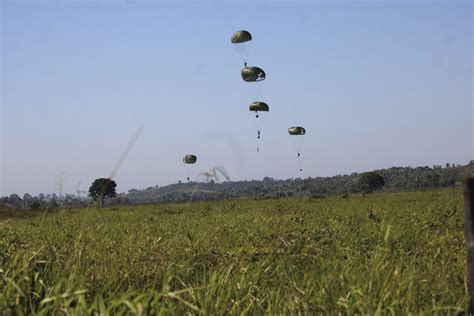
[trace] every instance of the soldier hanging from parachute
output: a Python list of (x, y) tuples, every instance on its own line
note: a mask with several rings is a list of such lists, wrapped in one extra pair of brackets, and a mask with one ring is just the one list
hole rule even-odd
[[(306, 131), (304, 127), (298, 126), (294, 126), (287, 129), (289, 134), (293, 139), (292, 139), (294, 144), (297, 151), (297, 157), (299, 160), (299, 169), (301, 173), (303, 170), (301, 166), (301, 155), (301, 149), (304, 138), (300, 137), (306, 135)], [(299, 136), (299, 137), (293, 138), (293, 136)]]
[(261, 120), (263, 120), (259, 117), (264, 113), (269, 111), (269, 107), (265, 102), (261, 102), (257, 101), (258, 102), (254, 102), (249, 105), (249, 111), (253, 112), (255, 113), (255, 117), (257, 121), (257, 152), (259, 152), (259, 148), (258, 144), (261, 134)]
[(183, 157), (183, 162), (186, 166), (187, 180), (189, 183), (190, 179), (191, 166), (195, 164), (197, 160), (197, 156), (190, 154), (188, 154)]

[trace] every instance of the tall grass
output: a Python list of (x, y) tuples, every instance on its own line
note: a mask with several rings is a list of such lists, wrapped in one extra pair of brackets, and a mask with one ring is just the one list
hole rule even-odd
[(0, 220), (0, 315), (58, 314), (136, 314), (180, 314), (226, 315), (231, 314), (407, 314), (414, 313), (437, 314), (454, 314), (465, 311), (468, 301), (461, 193), (453, 189), (413, 193), (386, 193), (345, 198), (250, 200), (131, 206), (97, 209), (62, 210), (44, 215), (41, 211), (32, 216), (1, 215)]

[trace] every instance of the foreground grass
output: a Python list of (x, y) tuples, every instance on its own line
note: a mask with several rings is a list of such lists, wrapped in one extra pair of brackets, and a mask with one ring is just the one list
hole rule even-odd
[(410, 313), (453, 314), (464, 311), (468, 301), (461, 193), (455, 189), (412, 193), (385, 193), (345, 198), (253, 200), (134, 206), (99, 209), (63, 210), (48, 214), (40, 211), (36, 216), (0, 216), (0, 314), (180, 314), (325, 314), (406, 314)]

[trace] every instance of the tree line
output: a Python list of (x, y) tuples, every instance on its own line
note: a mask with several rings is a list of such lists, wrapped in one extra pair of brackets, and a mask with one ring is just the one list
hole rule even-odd
[[(299, 196), (318, 197), (334, 194), (346, 194), (357, 193), (365, 191), (360, 185), (359, 180), (362, 174), (355, 172), (349, 175), (338, 175), (330, 177), (310, 177), (303, 179), (299, 178), (283, 180), (274, 179), (267, 177), (262, 180), (216, 182), (212, 181), (206, 183), (202, 182), (175, 183), (161, 187), (157, 186), (139, 190), (134, 188), (125, 193), (118, 194), (114, 197), (102, 200), (106, 205), (178, 202), (248, 198), (273, 198)], [(383, 191), (410, 191), (435, 188), (453, 187), (459, 184), (466, 177), (474, 175), (474, 160), (466, 165), (456, 165), (452, 164), (416, 167), (394, 167), (386, 169), (374, 170), (375, 173), (381, 175), (384, 181)], [(15, 194), (0, 198), (0, 208), (32, 209), (39, 208), (52, 208), (60, 206), (82, 207), (91, 205), (94, 201), (90, 198), (86, 199), (71, 195), (60, 197), (53, 195), (46, 195), (32, 196), (26, 193), (22, 198)]]

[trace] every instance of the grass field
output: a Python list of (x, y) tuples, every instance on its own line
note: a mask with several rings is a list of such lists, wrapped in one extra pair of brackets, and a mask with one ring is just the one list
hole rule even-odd
[(465, 244), (463, 238), (462, 194), (458, 188), (434, 191), (407, 193), (381, 193), (368, 196), (330, 197), (315, 199), (234, 200), (218, 202), (149, 205), (34, 212), (14, 215), (0, 212), (0, 315), (26, 314), (203, 314), (207, 315), (242, 314), (394, 314), (456, 314), (464, 311), (468, 303)]

